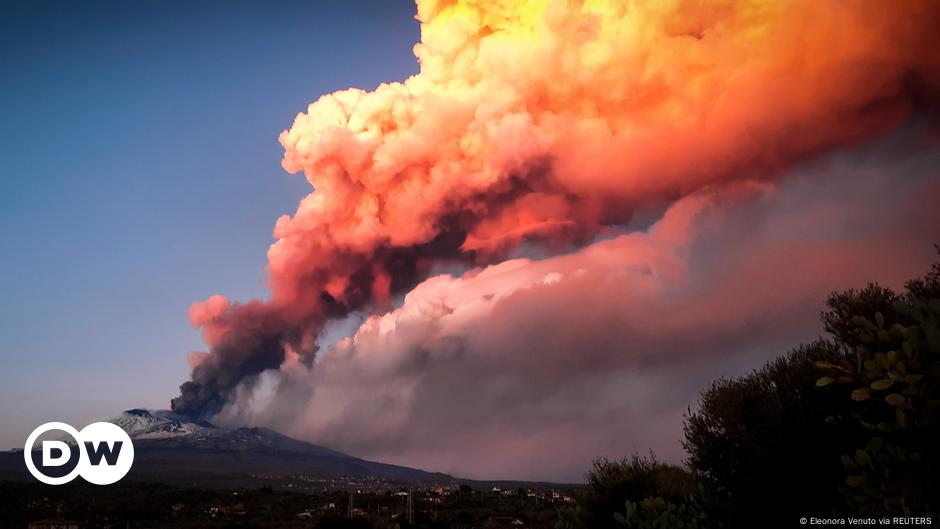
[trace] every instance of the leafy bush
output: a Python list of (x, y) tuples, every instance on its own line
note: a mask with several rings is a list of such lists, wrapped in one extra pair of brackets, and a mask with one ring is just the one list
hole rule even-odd
[(652, 453), (647, 458), (636, 455), (619, 460), (612, 460), (601, 458), (595, 460), (592, 468), (586, 476), (589, 488), (584, 500), (580, 518), (571, 522), (575, 528), (579, 522), (583, 527), (602, 528), (615, 528), (620, 527), (612, 513), (622, 511), (625, 502), (639, 502), (650, 496), (660, 496), (672, 501), (679, 502), (696, 490), (696, 481), (690, 472), (678, 466), (660, 462)]
[(618, 523), (625, 527), (633, 529), (703, 529), (711, 527), (722, 527), (721, 522), (711, 522), (701, 503), (705, 493), (704, 488), (700, 484), (698, 492), (690, 495), (681, 502), (675, 503), (658, 496), (645, 498), (638, 502), (627, 501), (625, 514), (615, 513), (614, 516)]
[(842, 503), (833, 478), (842, 472), (839, 458), (845, 445), (860, 438), (863, 430), (852, 417), (839, 396), (817, 391), (815, 384), (818, 375), (814, 362), (839, 362), (845, 355), (838, 346), (826, 341), (818, 341), (801, 347), (745, 376), (715, 381), (705, 390), (696, 409), (690, 411), (685, 420), (683, 445), (689, 454), (687, 465), (702, 478), (712, 500), (709, 506), (717, 518), (726, 521), (729, 526), (745, 526), (771, 512), (783, 519), (795, 520), (809, 514), (833, 514)]

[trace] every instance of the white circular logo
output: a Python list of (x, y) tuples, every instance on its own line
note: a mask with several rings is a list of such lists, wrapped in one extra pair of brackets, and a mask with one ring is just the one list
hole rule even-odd
[[(120, 427), (111, 423), (103, 422), (92, 423), (79, 432), (69, 425), (61, 422), (49, 422), (38, 427), (29, 435), (24, 447), (24, 459), (28, 470), (37, 480), (50, 485), (58, 485), (70, 482), (79, 475), (92, 484), (107, 485), (116, 482), (125, 476), (132, 466), (134, 457), (134, 447), (129, 435)], [(49, 476), (39, 470), (34, 460), (33, 448), (40, 435), (53, 430), (59, 430), (69, 435), (77, 448), (78, 460), (73, 469), (63, 476)], [(44, 468), (62, 467), (71, 463), (72, 446), (62, 440), (46, 440), (41, 443), (41, 461)]]

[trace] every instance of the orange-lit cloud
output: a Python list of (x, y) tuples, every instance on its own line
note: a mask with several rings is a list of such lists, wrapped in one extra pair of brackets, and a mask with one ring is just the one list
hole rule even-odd
[(315, 189), (302, 201), (294, 215), (278, 219), (269, 253), (271, 300), (238, 304), (216, 297), (191, 308), (192, 323), (201, 327), (210, 350), (198, 360), (174, 407), (185, 414), (212, 415), (233, 397), (238, 385), (282, 364), (289, 350), (309, 363), (324, 325), (353, 311), (386, 310), (395, 294), (406, 292), (442, 262), (493, 263), (512, 255), (524, 242), (551, 254), (574, 249), (628, 225), (636, 211), (730, 182), (777, 179), (796, 164), (883, 133), (917, 111), (935, 105), (940, 84), (940, 4), (929, 1), (824, 3), (805, 1), (692, 2), (562, 1), (464, 1), (418, 1), (421, 41), (415, 48), (421, 72), (401, 83), (383, 84), (371, 92), (349, 89), (320, 97), (281, 136), (285, 170), (303, 173)]

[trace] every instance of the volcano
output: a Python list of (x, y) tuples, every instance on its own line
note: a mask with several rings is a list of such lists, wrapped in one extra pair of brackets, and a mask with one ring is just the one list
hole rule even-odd
[[(132, 409), (103, 420), (121, 426), (133, 439), (135, 451), (134, 465), (125, 479), (182, 486), (227, 487), (263, 486), (308, 488), (335, 487), (340, 483), (383, 486), (394, 483), (447, 483), (459, 480), (448, 475), (366, 460), (324, 447), (294, 439), (266, 428), (225, 428), (166, 411)], [(0, 480), (31, 480), (22, 461), (22, 452), (17, 450), (0, 454)]]

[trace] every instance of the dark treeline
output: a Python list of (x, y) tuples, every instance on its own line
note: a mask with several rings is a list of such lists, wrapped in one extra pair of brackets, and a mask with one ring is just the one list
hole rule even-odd
[(821, 318), (827, 337), (804, 345), (742, 377), (720, 379), (709, 385), (685, 417), (683, 445), (689, 455), (683, 467), (657, 461), (653, 454), (614, 461), (599, 459), (587, 474), (588, 490), (577, 506), (560, 511), (556, 529), (597, 528), (797, 527), (801, 518), (838, 518), (923, 517), (935, 515), (940, 499), (937, 452), (940, 409), (940, 261), (923, 277), (909, 281), (901, 293), (877, 285), (831, 294)]

